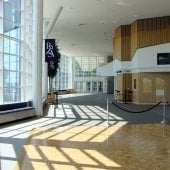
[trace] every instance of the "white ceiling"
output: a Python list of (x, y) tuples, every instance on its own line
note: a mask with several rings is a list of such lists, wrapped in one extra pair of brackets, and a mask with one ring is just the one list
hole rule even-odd
[(56, 12), (62, 6), (63, 8), (50, 34), (49, 33), (49, 38), (55, 38), (57, 41), (59, 46), (60, 52), (66, 55), (71, 56), (109, 56), (113, 54), (112, 42), (114, 30), (121, 25), (125, 25), (131, 23), (137, 19), (148, 18), (153, 17), (166, 16), (170, 15), (170, 0), (44, 0), (44, 20), (49, 21), (53, 18)]

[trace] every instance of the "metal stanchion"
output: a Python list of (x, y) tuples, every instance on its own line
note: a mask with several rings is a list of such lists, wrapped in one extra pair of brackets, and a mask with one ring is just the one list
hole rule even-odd
[(109, 126), (109, 99), (107, 97), (107, 126)]
[(166, 118), (165, 111), (166, 99), (164, 97), (162, 102), (163, 104), (163, 120), (160, 122), (164, 124), (167, 123)]

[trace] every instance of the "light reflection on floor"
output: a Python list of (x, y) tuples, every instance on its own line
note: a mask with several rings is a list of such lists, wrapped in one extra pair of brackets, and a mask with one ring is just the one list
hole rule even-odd
[(16, 170), (22, 169), (23, 170), (27, 169), (31, 170), (35, 169), (48, 170), (55, 169), (60, 170), (82, 170), (121, 169), (119, 170), (130, 169), (134, 170), (141, 169), (152, 169), (165, 170), (170, 168), (170, 126), (163, 124), (147, 124), (143, 125), (118, 125), (107, 128), (106, 126), (68, 126), (53, 128), (36, 128), (30, 131), (30, 136), (24, 146), (21, 156), (15, 169)]
[[(93, 120), (98, 120), (102, 121), (107, 120), (107, 110), (102, 108), (102, 107), (97, 106), (83, 105), (64, 104), (63, 104), (59, 104), (57, 108), (53, 105), (51, 106), (48, 112), (48, 117), (60, 118), (75, 119), (83, 119)], [(111, 113), (110, 115), (109, 113), (109, 119), (112, 121), (124, 121), (123, 118), (120, 117), (115, 114)]]
[[(83, 97), (79, 103), (80, 98), (76, 98), (72, 104), (73, 98), (64, 103), (64, 99), (58, 106), (51, 105), (48, 113), (45, 117), (41, 118), (14, 124), (1, 129), (0, 130), (0, 169), (5, 170), (11, 170), (15, 166), (15, 170), (47, 169), (49, 170), (54, 169), (61, 170), (65, 169), (70, 170), (74, 169), (81, 170), (99, 170), (103, 169), (130, 170), (146, 170), (150, 169), (157, 170), (169, 170), (170, 164), (170, 129), (170, 125), (160, 124), (163, 118), (158, 116), (162, 113), (162, 108), (154, 111), (154, 114), (150, 114), (146, 113), (141, 115), (128, 115), (124, 113), (119, 114), (120, 110), (117, 111), (110, 106), (110, 120), (109, 122), (111, 126), (107, 129), (107, 116), (106, 103), (102, 95), (101, 97), (97, 96), (97, 103), (96, 100), (96, 96), (89, 96), (85, 103)], [(22, 153), (19, 160), (18, 158), (21, 150)], [(133, 123), (133, 125), (127, 125), (127, 123)], [(155, 119), (156, 111), (158, 113)], [(136, 126), (135, 123), (141, 124)], [(169, 113), (167, 107), (166, 111)], [(147, 125), (146, 123), (153, 123)], [(17, 160), (18, 162), (16, 167)]]

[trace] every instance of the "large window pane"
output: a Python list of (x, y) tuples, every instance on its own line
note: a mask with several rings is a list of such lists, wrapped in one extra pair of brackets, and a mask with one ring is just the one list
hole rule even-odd
[(6, 3), (4, 3), (4, 18), (8, 20), (13, 21), (14, 20), (15, 10), (13, 10), (13, 7)]
[[(2, 50), (2, 69), (3, 75), (1, 80), (3, 89), (2, 93), (3, 95), (3, 100), (0, 101), (1, 103), (5, 103), (21, 101), (25, 101), (32, 98), (32, 42), (32, 38), (33, 28), (32, 30), (33, 15), (32, 0), (3, 0), (2, 6), (1, 19), (3, 23), (1, 25), (3, 26), (1, 31), (2, 37), (3, 42), (1, 52)], [(21, 46), (21, 34), (26, 36), (23, 36), (23, 42), (24, 46)], [(22, 7), (23, 11), (21, 13), (21, 1), (22, 3)], [(21, 29), (21, 18), (22, 20), (22, 25), (23, 29)], [(21, 49), (22, 51), (22, 57), (21, 54)], [(23, 69), (21, 70), (21, 65)], [(22, 18), (21, 16), (22, 13)], [(21, 61), (22, 58), (22, 63)], [(22, 95), (21, 93), (22, 90)]]
[(5, 0), (5, 2), (7, 2), (13, 6), (18, 9), (20, 9), (21, 5), (21, 0)]
[(20, 48), (21, 44), (19, 41), (11, 40), (13, 39), (4, 38), (4, 53), (8, 53), (16, 55), (20, 55), (20, 50), (21, 46)]
[(21, 22), (21, 15), (20, 11), (17, 10), (12, 6), (7, 3), (4, 3), (4, 17), (5, 19), (15, 23), (18, 24), (22, 23)]
[(9, 53), (10, 46), (9, 45), (10, 41), (8, 40), (10, 39), (4, 38), (4, 53)]
[(13, 23), (6, 21), (4, 21), (4, 34), (11, 37), (19, 39), (21, 36), (21, 30), (20, 26), (17, 25)]
[(10, 70), (14, 70), (13, 71), (17, 70), (17, 57), (15, 56), (10, 56)]
[(9, 87), (10, 85), (10, 71), (4, 71), (4, 87)]
[(17, 84), (17, 73), (15, 72), (10, 72), (10, 86), (15, 87)]
[(13, 102), (17, 102), (20, 101), (20, 89), (16, 88), (4, 88), (4, 99), (5, 103)]
[(4, 79), (4, 87), (19, 87), (20, 83), (20, 77), (19, 72), (8, 71), (4, 71), (4, 76), (5, 74)]
[(10, 52), (11, 54), (20, 55), (20, 42), (14, 40), (10, 40)]
[(5, 70), (9, 70), (10, 68), (10, 56), (9, 55), (5, 55), (4, 53), (4, 68)]

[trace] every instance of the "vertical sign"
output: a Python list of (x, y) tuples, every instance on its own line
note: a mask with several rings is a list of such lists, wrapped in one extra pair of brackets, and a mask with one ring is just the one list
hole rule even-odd
[(54, 65), (56, 60), (56, 56), (55, 43), (55, 39), (45, 39), (45, 60), (48, 64), (49, 69), (51, 70), (55, 69)]

